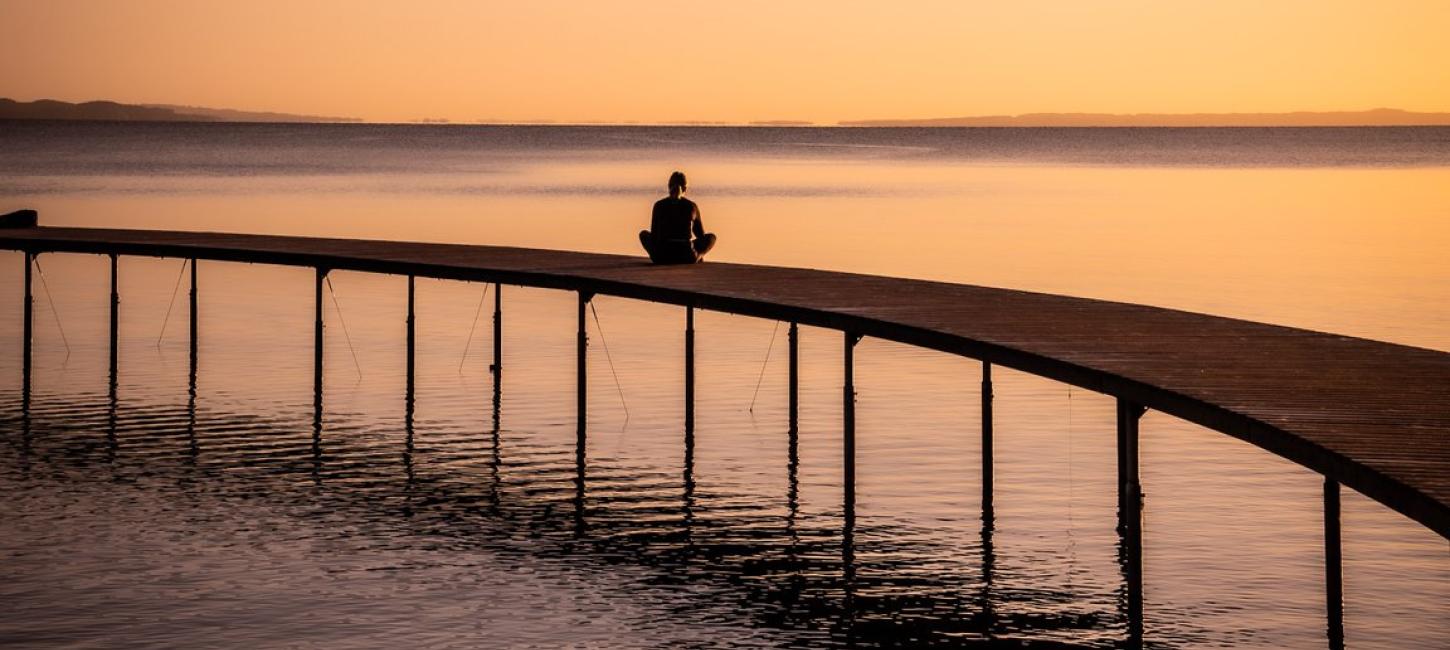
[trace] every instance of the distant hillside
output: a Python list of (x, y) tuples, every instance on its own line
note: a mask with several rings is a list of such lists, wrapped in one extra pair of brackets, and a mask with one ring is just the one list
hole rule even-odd
[(1136, 114), (1060, 113), (1038, 113), (1008, 116), (992, 116), (899, 120), (869, 120), (840, 122), (840, 126), (883, 127), (1194, 127), (1226, 126), (1241, 127), (1288, 126), (1450, 126), (1450, 113), (1427, 113), (1382, 108), (1364, 111), (1261, 113)]
[(237, 122), (304, 122), (308, 123), (327, 122), (362, 122), (359, 118), (305, 115), (271, 112), (253, 112), (236, 110), (165, 104), (148, 104), (144, 107), (168, 109), (184, 116), (197, 116), (218, 121)]
[(22, 102), (0, 97), (0, 119), (84, 120), (119, 121), (186, 121), (209, 122), (357, 122), (355, 118), (344, 118), (243, 111), (172, 105), (133, 105), (107, 101), (72, 103), (53, 100), (39, 100), (31, 102)]

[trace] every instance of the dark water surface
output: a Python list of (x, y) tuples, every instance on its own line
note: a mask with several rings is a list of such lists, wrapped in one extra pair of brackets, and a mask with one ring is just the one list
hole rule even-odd
[[(418, 390), (411, 414), (404, 398), (404, 278), (337, 272), (326, 300), (326, 388), (321, 423), (313, 419), (311, 270), (202, 262), (198, 372), (190, 377), (181, 261), (121, 258), (120, 357), (114, 386), (107, 366), (108, 261), (89, 255), (41, 255), (37, 277), (35, 390), (27, 417), (20, 392), (20, 254), (1, 253), (0, 266), (0, 402), (0, 644), (19, 647), (243, 646), (736, 647), (952, 646), (1119, 647), (1130, 639), (1120, 536), (1115, 531), (1113, 404), (1108, 398), (1006, 370), (996, 372), (996, 509), (982, 518), (977, 362), (869, 339), (857, 347), (858, 480), (854, 513), (842, 509), (840, 333), (803, 328), (800, 431), (785, 424), (785, 326), (731, 315), (698, 313), (698, 428), (688, 437), (682, 426), (683, 316), (679, 308), (601, 297), (591, 318), (589, 438), (582, 466), (574, 443), (574, 295), (505, 286), (504, 374), (499, 412), (492, 403), (490, 295), (480, 285), (418, 280)], [(716, 259), (862, 271), (1132, 300), (1450, 350), (1450, 211), (1450, 129), (743, 129), (0, 123), (0, 210), (37, 206), (48, 224), (241, 231), (526, 245), (626, 253), (668, 171), (686, 169), (709, 226), (723, 235)], [(1153, 412), (1143, 419), (1144, 641), (1152, 647), (1324, 647), (1321, 477), (1246, 444)], [(1350, 647), (1443, 647), (1450, 637), (1450, 549), (1442, 538), (1354, 493), (1344, 494), (1346, 630)]]

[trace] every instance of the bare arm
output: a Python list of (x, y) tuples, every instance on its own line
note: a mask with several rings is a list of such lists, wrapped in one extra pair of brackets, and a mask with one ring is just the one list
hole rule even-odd
[(692, 220), (692, 227), (695, 237), (703, 237), (706, 233), (701, 220), (698, 206), (696, 206), (694, 210), (694, 216)]

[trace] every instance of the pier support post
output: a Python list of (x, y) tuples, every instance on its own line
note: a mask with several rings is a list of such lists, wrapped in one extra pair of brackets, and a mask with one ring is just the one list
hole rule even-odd
[(190, 269), (189, 310), (188, 400), (187, 411), (188, 415), (187, 428), (189, 447), (189, 457), (193, 463), (199, 455), (199, 445), (195, 435), (198, 367), (198, 347), (199, 343), (198, 332), (198, 291), (197, 260), (193, 258), (188, 261)]
[(861, 335), (845, 331), (844, 338), (843, 436), (843, 527), (842, 554), (844, 597), (843, 607), (848, 643), (854, 639), (855, 612), (855, 569), (854, 544), (855, 512), (855, 459), (856, 455), (855, 440), (854, 346), (862, 339)]
[(982, 366), (981, 395), (981, 415), (982, 437), (981, 451), (982, 459), (982, 507), (985, 518), (990, 518), (993, 507), (994, 490), (993, 409), (993, 384), (990, 363), (983, 361)]
[(843, 475), (844, 503), (846, 512), (854, 516), (855, 494), (855, 461), (856, 457), (855, 438), (855, 399), (854, 376), (854, 348), (861, 339), (861, 335), (846, 331), (844, 335), (844, 374), (843, 397)]
[(576, 466), (575, 517), (575, 535), (582, 535), (585, 529), (584, 518), (584, 503), (586, 492), (587, 446), (587, 350), (588, 344), (586, 310), (594, 294), (582, 291), (578, 295), (577, 322), (577, 406)]
[(1344, 645), (1342, 569), (1342, 553), (1340, 519), (1340, 488), (1338, 483), (1326, 476), (1323, 487), (1324, 503), (1324, 529), (1327, 633), (1330, 649), (1342, 649)]
[(315, 274), (314, 309), (315, 313), (314, 328), (314, 409), (312, 446), (313, 466), (312, 472), (314, 485), (321, 485), (321, 475), (322, 455), (321, 438), (323, 415), (324, 336), (323, 287), (329, 269), (318, 267)]
[(28, 415), (30, 403), (32, 380), (33, 308), (33, 278), (32, 271), (35, 255), (27, 250), (24, 254), (23, 322), (22, 404), (23, 410)]
[(1119, 501), (1119, 520), (1118, 529), (1121, 535), (1123, 568), (1125, 581), (1125, 600), (1129, 647), (1141, 647), (1143, 631), (1142, 570), (1142, 537), (1141, 518), (1142, 494), (1139, 471), (1139, 422), (1146, 408), (1120, 397), (1117, 401), (1117, 426)]
[(799, 334), (797, 322), (791, 322), (788, 331), (788, 357), (789, 361), (788, 380), (788, 421), (790, 433), (794, 434), (798, 432), (799, 396), (798, 390), (799, 378)]
[(320, 424), (321, 417), (323, 393), (324, 331), (323, 288), (328, 273), (327, 269), (318, 267), (315, 274), (314, 309), (315, 314), (314, 325), (314, 412), (315, 420)]
[(406, 351), (405, 409), (408, 428), (411, 432), (412, 417), (415, 400), (415, 365), (416, 357), (415, 353), (416, 333), (415, 308), (415, 289), (416, 279), (414, 275), (410, 274), (407, 280)]
[(118, 256), (110, 253), (109, 257), (110, 267), (110, 299), (109, 322), (109, 363), (111, 390), (114, 395), (117, 380), (118, 364), (118, 336), (119, 314), (118, 270)]
[(693, 306), (686, 306), (685, 346), (685, 358), (684, 415), (686, 435), (692, 438), (695, 422), (695, 345), (694, 310)]
[(1139, 420), (1146, 411), (1146, 408), (1120, 397), (1117, 401), (1117, 439), (1119, 514), (1119, 530), (1130, 532), (1139, 527), (1142, 501), (1142, 495), (1139, 471)]
[(114, 462), (118, 446), (117, 434), (118, 424), (118, 351), (119, 317), (118, 266), (118, 258), (116, 254), (109, 254), (110, 268), (109, 343), (109, 363), (107, 399), (107, 450), (108, 462)]
[(578, 295), (577, 310), (577, 354), (576, 383), (577, 393), (576, 397), (577, 441), (581, 457), (584, 449), (587, 424), (587, 355), (588, 341), (586, 313), (589, 304), (594, 294), (580, 291)]
[(496, 433), (500, 425), (501, 403), (502, 359), (502, 334), (503, 330), (502, 317), (501, 283), (494, 283), (494, 290), (495, 297), (493, 319), (493, 362), (491, 369), (493, 380), (493, 426)]
[(197, 260), (193, 258), (189, 260), (190, 268), (189, 315), (189, 339), (190, 355), (194, 372), (199, 339), (198, 332), (198, 297)]

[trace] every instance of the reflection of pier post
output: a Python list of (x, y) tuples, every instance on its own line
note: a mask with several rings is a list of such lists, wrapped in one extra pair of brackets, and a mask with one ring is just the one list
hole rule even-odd
[(1141, 531), (1130, 528), (1120, 534), (1119, 559), (1124, 579), (1124, 592), (1121, 602), (1127, 635), (1126, 648), (1141, 648), (1143, 643), (1142, 554), (1142, 544)]
[(982, 460), (982, 503), (984, 521), (990, 521), (994, 498), (993, 410), (993, 387), (990, 363), (984, 361), (982, 365), (981, 402), (981, 416), (982, 438), (981, 450)]
[(32, 382), (33, 309), (32, 272), (35, 256), (27, 250), (24, 254), (24, 265), (23, 328), (22, 399), (22, 413), (26, 418), (27, 424), (30, 409)]
[(693, 529), (695, 516), (695, 489), (696, 485), (694, 475), (695, 440), (692, 428), (687, 428), (685, 433), (684, 448), (683, 492), (682, 515), (686, 548), (692, 551), (694, 546)]
[(196, 346), (192, 345), (190, 350), (189, 359), (187, 412), (187, 426), (188, 448), (190, 462), (194, 464), (199, 456), (199, 444), (196, 434), (197, 412), (197, 363)]
[(992, 510), (984, 504), (982, 515), (982, 523), (980, 531), (980, 537), (982, 561), (982, 587), (981, 600), (983, 624), (983, 633), (989, 640), (993, 638), (995, 631), (996, 615), (993, 600), (993, 585), (995, 577), (994, 522)]
[(1324, 527), (1326, 595), (1327, 633), (1330, 649), (1342, 649), (1344, 644), (1342, 568), (1342, 553), (1340, 523), (1340, 489), (1338, 483), (1326, 476), (1324, 483)]

